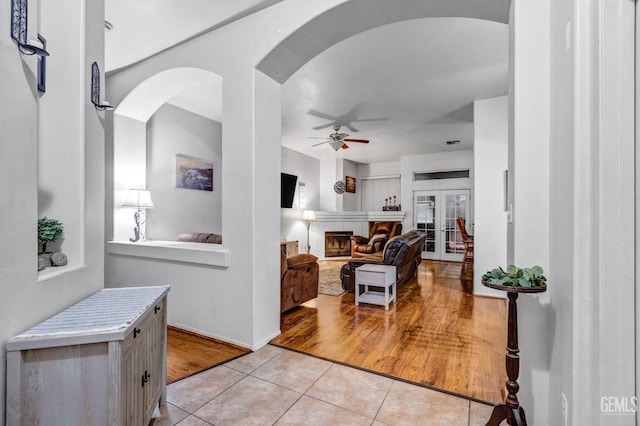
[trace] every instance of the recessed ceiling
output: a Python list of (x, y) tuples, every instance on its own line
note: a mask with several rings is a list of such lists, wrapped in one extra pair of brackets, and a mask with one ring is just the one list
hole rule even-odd
[[(353, 36), (331, 47), (311, 60), (290, 77), (283, 85), (283, 146), (317, 158), (343, 158), (365, 163), (397, 160), (404, 155), (471, 149), (473, 141), (473, 101), (508, 94), (508, 25), (497, 22), (466, 18), (423, 18), (389, 24)], [(354, 132), (343, 126), (341, 132), (349, 133), (351, 138), (370, 139), (370, 144), (349, 144), (350, 149), (335, 151), (327, 144), (312, 147), (321, 140), (308, 137), (325, 137), (334, 130), (330, 127), (319, 130), (312, 129), (332, 123), (331, 119), (320, 118), (324, 115), (338, 118), (338, 124), (354, 126), (360, 132)], [(460, 144), (446, 146), (446, 140), (461, 140)]]

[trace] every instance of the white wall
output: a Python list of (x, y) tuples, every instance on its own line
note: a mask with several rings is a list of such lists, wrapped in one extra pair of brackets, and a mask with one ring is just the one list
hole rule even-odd
[[(306, 205), (305, 209), (318, 210), (320, 205), (320, 164), (319, 160), (290, 149), (282, 147), (281, 154), (282, 168), (282, 172), (294, 175), (298, 177), (298, 183), (302, 182), (305, 183), (305, 193)], [(299, 197), (298, 188), (296, 188), (296, 193), (294, 197), (294, 204), (293, 209), (299, 208)]]
[(338, 167), (337, 160), (333, 159), (322, 159), (320, 162), (320, 177), (319, 181), (320, 185), (320, 210), (329, 211), (339, 211), (338, 200), (334, 191), (333, 187), (338, 178)]
[[(541, 265), (547, 273), (551, 272), (549, 260), (549, 249), (551, 238), (554, 244), (564, 244), (549, 233), (550, 152), (549, 107), (549, 51), (550, 47), (549, 0), (531, 2), (523, 0), (515, 0), (513, 4), (513, 21), (510, 30), (514, 32), (513, 39), (514, 44), (513, 135), (509, 149), (509, 169), (513, 171), (513, 225), (510, 230), (513, 241), (513, 251), (509, 258), (519, 267)], [(521, 363), (518, 397), (526, 411), (528, 421), (534, 424), (549, 424), (549, 361), (552, 336), (551, 331), (552, 318), (549, 307), (549, 293), (544, 293), (537, 295), (524, 295), (518, 299), (518, 309)], [(563, 186), (563, 182), (554, 182), (554, 187)], [(564, 44), (563, 40), (553, 40), (558, 44)]]
[[(574, 195), (573, 180), (575, 171), (574, 166), (574, 142), (574, 113), (573, 102), (566, 101), (574, 98), (574, 52), (571, 46), (567, 49), (566, 43), (557, 42), (550, 45), (550, 71), (551, 75), (550, 124), (550, 181), (555, 183), (554, 190), (550, 192), (550, 235), (554, 236), (554, 241), (563, 243), (552, 244), (549, 249), (549, 272), (546, 276), (551, 284), (549, 291), (552, 316), (553, 349), (550, 359), (550, 379), (548, 400), (549, 408), (549, 423), (563, 424), (561, 394), (565, 394), (570, 412), (574, 406), (575, 397), (580, 395), (573, 392), (572, 379), (573, 375), (572, 356), (573, 324), (574, 298), (573, 293), (576, 287), (573, 276), (574, 238), (573, 213)], [(550, 29), (552, 40), (562, 40), (566, 37), (567, 25), (572, 33), (574, 8), (572, 2), (551, 2)], [(570, 34), (571, 41), (573, 45), (573, 34)], [(577, 424), (569, 420), (568, 424)], [(576, 417), (569, 415), (570, 420)]]
[(474, 215), (474, 294), (492, 295), (504, 298), (504, 293), (482, 286), (481, 277), (483, 273), (499, 266), (506, 268), (507, 246), (507, 217), (504, 211), (505, 196), (504, 191), (504, 173), (508, 165), (508, 98), (505, 96), (478, 101), (474, 103)]
[(370, 177), (375, 177), (395, 175), (399, 175), (401, 172), (401, 166), (400, 161), (392, 161), (390, 162), (385, 162), (371, 163), (367, 164), (361, 163), (358, 164), (358, 175), (363, 178)]
[[(306, 210), (319, 210), (320, 204), (320, 161), (316, 159), (284, 147), (282, 147), (281, 155), (282, 157), (282, 171), (291, 174), (298, 176), (298, 182), (304, 182), (306, 194)], [(306, 228), (301, 220), (302, 212), (304, 210), (299, 208), (299, 194), (297, 188), (294, 200), (294, 205), (292, 209), (281, 209), (280, 238), (286, 240), (297, 240), (299, 243), (299, 249), (302, 253), (307, 243), (306, 238)]]
[[(402, 209), (405, 213), (405, 218), (403, 222), (403, 231), (413, 229), (414, 225), (413, 208), (413, 192), (424, 190), (467, 189), (473, 189), (473, 150), (463, 150), (444, 153), (407, 156), (401, 157), (401, 199)], [(470, 169), (470, 178), (432, 180), (428, 181), (413, 181), (414, 173), (419, 172), (444, 171)], [(473, 206), (474, 198), (471, 194), (469, 209), (471, 219), (473, 216)]]
[[(147, 123), (147, 179), (146, 187), (150, 192), (156, 208), (147, 210), (147, 239), (173, 241), (181, 232), (204, 232), (221, 234), (222, 196), (221, 131), (221, 123), (205, 118), (169, 104), (164, 104)], [(205, 191), (179, 188), (175, 187), (175, 158), (177, 154), (187, 155), (213, 163), (214, 175), (213, 191)]]
[[(90, 66), (93, 60), (103, 64), (104, 6), (102, 1), (88, 3), (77, 1), (42, 2), (40, 31), (47, 40), (49, 53), (47, 92), (41, 95), (36, 88), (36, 56), (22, 56), (10, 36), (10, 2), (0, 3), (0, 15), (7, 18), (0, 21), (0, 61), (2, 68), (0, 82), (0, 96), (4, 104), (0, 118), (0, 192), (2, 200), (0, 219), (0, 284), (2, 295), (0, 299), (0, 347), (2, 371), (0, 382), (0, 414), (4, 420), (5, 402), (5, 344), (7, 340), (101, 288), (103, 284), (104, 169), (103, 114), (95, 110), (89, 100)], [(47, 188), (49, 206), (56, 209), (67, 201), (78, 211), (63, 213), (78, 223), (66, 223), (70, 230), (69, 248), (82, 259), (75, 269), (69, 269), (61, 275), (39, 280), (37, 269), (37, 220), (39, 212), (39, 163), (52, 174), (58, 158), (66, 153), (74, 160), (72, 175), (77, 179)], [(58, 153), (38, 158), (39, 145), (58, 143)], [(49, 131), (39, 141), (38, 123)], [(68, 81), (62, 74), (68, 71), (76, 77)], [(75, 16), (78, 21), (69, 22), (69, 16)], [(51, 210), (56, 215), (62, 210)], [(57, 165), (64, 168), (67, 162)], [(47, 148), (47, 152), (57, 151)]]
[(346, 183), (346, 176), (354, 177), (356, 180), (356, 193), (350, 193), (346, 192), (341, 195), (343, 202), (342, 211), (361, 211), (361, 188), (360, 184), (361, 182), (358, 175), (358, 163), (348, 160), (342, 159), (343, 167), (343, 176), (341, 180)]

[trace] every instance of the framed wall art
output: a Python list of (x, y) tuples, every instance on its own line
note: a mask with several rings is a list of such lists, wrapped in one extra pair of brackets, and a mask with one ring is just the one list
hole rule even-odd
[(176, 157), (175, 180), (177, 188), (191, 189), (209, 191), (213, 191), (213, 163), (208, 161), (177, 153)]
[(346, 176), (345, 179), (346, 188), (346, 192), (351, 193), (356, 193), (356, 178), (348, 176)]

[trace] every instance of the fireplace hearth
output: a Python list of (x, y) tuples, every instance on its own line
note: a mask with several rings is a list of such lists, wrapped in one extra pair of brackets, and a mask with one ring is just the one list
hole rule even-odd
[(351, 241), (350, 239), (353, 234), (353, 231), (325, 231), (325, 257), (351, 256)]

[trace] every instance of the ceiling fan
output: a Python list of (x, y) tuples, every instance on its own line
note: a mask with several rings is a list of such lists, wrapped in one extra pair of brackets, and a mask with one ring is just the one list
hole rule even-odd
[(307, 114), (317, 117), (322, 118), (329, 121), (323, 124), (313, 127), (314, 130), (318, 130), (333, 126), (342, 126), (346, 127), (353, 132), (358, 132), (359, 130), (353, 126), (353, 122), (369, 122), (384, 121), (388, 118), (360, 118), (358, 113), (364, 105), (364, 103), (357, 103), (350, 108), (347, 112), (341, 115), (335, 116), (319, 111), (312, 109), (308, 110)]
[[(333, 127), (335, 132), (330, 134), (326, 140), (322, 142), (312, 145), (313, 147), (328, 143), (336, 152), (341, 148), (346, 149), (350, 147), (344, 142), (369, 143), (369, 140), (361, 139), (347, 138), (348, 134), (339, 132), (341, 127), (338, 124)], [(309, 138), (315, 138), (314, 136)]]

